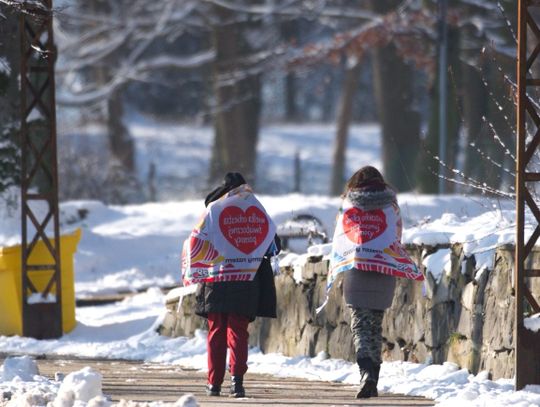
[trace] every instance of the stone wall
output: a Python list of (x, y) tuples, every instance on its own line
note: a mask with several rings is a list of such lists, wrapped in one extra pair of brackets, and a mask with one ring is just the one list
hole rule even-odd
[[(436, 282), (431, 272), (424, 270), (427, 277), (424, 284), (398, 278), (393, 304), (387, 311), (383, 323), (383, 359), (435, 363), (452, 361), (474, 373), (484, 370), (489, 371), (493, 378), (512, 377), (514, 370), (513, 332), (514, 328), (514, 299), (511, 285), (513, 261), (513, 247), (501, 247), (493, 251), (493, 270), (476, 270), (474, 257), (466, 258), (460, 244), (445, 247), (451, 249), (451, 269)], [(329, 295), (328, 304), (318, 315), (315, 310), (325, 300), (327, 263), (319, 258), (312, 258), (302, 269), (303, 282), (295, 283), (292, 269), (284, 268), (276, 280), (278, 303), (278, 319), (259, 318), (250, 325), (250, 344), (259, 347), (264, 353), (279, 352), (289, 356), (302, 355), (314, 356), (324, 350), (332, 357), (354, 361), (354, 351), (349, 325), (349, 314), (342, 298), (342, 281), (339, 277)], [(185, 293), (179, 306), (178, 296), (171, 296), (167, 303), (168, 312), (160, 331), (164, 336), (191, 336), (196, 329), (205, 327), (205, 320), (193, 314), (194, 294)], [(418, 264), (428, 255), (442, 247), (408, 247), (408, 251)], [(539, 254), (534, 252), (533, 261), (538, 263)], [(540, 291), (540, 284), (532, 289)]]

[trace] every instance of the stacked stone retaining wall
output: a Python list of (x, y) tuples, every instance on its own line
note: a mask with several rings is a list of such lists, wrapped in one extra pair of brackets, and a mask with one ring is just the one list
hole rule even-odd
[[(488, 371), (494, 379), (502, 377), (511, 378), (514, 374), (514, 298), (512, 290), (513, 248), (506, 246), (493, 250), (493, 268), (478, 270), (474, 256), (464, 257), (462, 244), (449, 246), (426, 247), (410, 246), (408, 250), (419, 266), (427, 255), (442, 249), (450, 249), (450, 266), (446, 272), (424, 270), (427, 280), (423, 283), (398, 278), (392, 306), (386, 311), (383, 323), (383, 359), (430, 363), (454, 362), (474, 373), (484, 370)], [(259, 347), (264, 353), (277, 352), (290, 356), (305, 355), (314, 356), (324, 350), (332, 357), (355, 361), (355, 356), (349, 324), (349, 313), (342, 296), (342, 281), (339, 277), (329, 295), (329, 302), (318, 315), (315, 310), (324, 302), (326, 294), (326, 280), (328, 263), (320, 258), (310, 258), (302, 270), (302, 282), (295, 282), (292, 269), (285, 267), (276, 279), (278, 306), (278, 319), (259, 318), (250, 325), (250, 344)], [(205, 329), (205, 320), (193, 314), (194, 293), (184, 294), (179, 304), (178, 296), (172, 296), (167, 303), (168, 312), (160, 331), (164, 336), (191, 336), (196, 329)], [(539, 253), (535, 252), (532, 261), (539, 264)], [(532, 290), (540, 291), (540, 283)]]

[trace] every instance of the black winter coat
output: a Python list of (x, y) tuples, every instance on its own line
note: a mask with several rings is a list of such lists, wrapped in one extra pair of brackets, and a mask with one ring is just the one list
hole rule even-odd
[[(252, 321), (258, 316), (276, 318), (276, 293), (273, 273), (270, 261), (270, 257), (267, 253), (263, 259), (257, 271), (253, 281), (199, 283), (196, 293), (196, 303), (195, 314), (207, 318), (208, 313), (234, 313), (247, 316)], [(246, 183), (241, 174), (234, 172), (226, 174), (223, 184), (209, 193), (205, 200), (205, 207), (233, 189)], [(274, 240), (279, 252), (281, 248), (280, 239), (276, 234)]]
[(196, 305), (195, 314), (206, 318), (209, 313), (234, 313), (246, 316), (252, 321), (258, 316), (276, 318), (276, 292), (273, 273), (270, 261), (267, 257), (264, 257), (260, 265), (253, 281), (199, 283), (196, 294)]

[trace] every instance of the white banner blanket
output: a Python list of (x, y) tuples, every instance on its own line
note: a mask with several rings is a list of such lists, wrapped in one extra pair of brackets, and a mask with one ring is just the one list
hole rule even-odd
[(262, 205), (257, 199), (248, 185), (244, 184), (234, 189), (216, 201), (210, 204), (189, 237), (184, 243), (182, 257), (182, 278), (185, 286), (201, 282), (252, 281), (267, 250), (274, 241), (276, 227)]
[(347, 199), (344, 199), (342, 210), (338, 217), (333, 240), (329, 274), (327, 284), (327, 290), (331, 287), (338, 274), (344, 271), (354, 268), (360, 271), (373, 271), (385, 274), (420, 281), (424, 279), (423, 275), (404, 249), (400, 241), (401, 237), (402, 224), (398, 205), (394, 204), (380, 209), (366, 211), (356, 207)]

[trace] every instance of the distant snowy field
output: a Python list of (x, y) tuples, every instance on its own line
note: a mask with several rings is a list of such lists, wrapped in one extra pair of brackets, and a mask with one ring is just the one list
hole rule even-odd
[[(151, 165), (155, 166), (155, 183), (157, 190), (158, 201), (169, 200), (179, 200), (200, 197), (208, 187), (221, 181), (208, 179), (213, 139), (213, 128), (206, 126), (191, 126), (174, 123), (155, 123), (151, 119), (138, 115), (129, 118), (129, 129), (136, 143), (136, 165), (139, 179), (143, 185), (147, 182)], [(314, 124), (298, 125), (267, 125), (261, 128), (257, 147), (256, 188), (259, 193), (276, 195), (293, 192), (294, 184), (295, 156), (300, 157), (300, 192), (308, 194), (328, 194), (331, 174), (333, 143), (335, 136), (335, 126), (328, 124)], [(346, 174), (352, 174), (356, 169), (368, 164), (380, 167), (380, 128), (376, 125), (354, 125), (350, 127), (346, 161)], [(78, 154), (107, 154), (107, 141), (103, 129), (98, 126), (74, 126), (60, 119), (59, 144), (67, 147), (66, 152), (74, 151)]]
[[(0, 349), (4, 352), (20, 354), (49, 354), (136, 359), (194, 367), (202, 370), (206, 369), (205, 332), (198, 332), (194, 338), (164, 338), (155, 332), (165, 313), (164, 298), (158, 287), (180, 284), (180, 247), (204, 208), (202, 200), (210, 151), (211, 135), (210, 129), (160, 125), (140, 121), (130, 125), (136, 139), (138, 168), (143, 179), (151, 161), (155, 163), (166, 196), (176, 196), (179, 187), (194, 199), (121, 206), (108, 206), (96, 201), (73, 201), (60, 203), (62, 232), (68, 233), (76, 228), (82, 228), (82, 238), (75, 256), (75, 289), (78, 298), (121, 291), (145, 291), (119, 303), (98, 307), (77, 308), (77, 328), (57, 340), (40, 341), (29, 338), (0, 336)], [(326, 196), (330, 174), (333, 126), (274, 126), (263, 129), (259, 145), (258, 184), (259, 198), (278, 225), (296, 215), (306, 213), (319, 218), (330, 237), (341, 200)], [(493, 251), (496, 245), (514, 242), (515, 216), (513, 201), (476, 196), (430, 196), (407, 193), (398, 195), (405, 226), (403, 241), (407, 243), (465, 243), (465, 255), (476, 257), (478, 267), (492, 267)], [(381, 391), (427, 396), (447, 406), (540, 406), (540, 386), (529, 386), (527, 390), (514, 393), (512, 380), (488, 381), (484, 371), (474, 376), (452, 364), (432, 365), (393, 362), (383, 364), (380, 385)], [(90, 372), (80, 372), (63, 385), (36, 375), (30, 361), (14, 360), (0, 368), (0, 394), (7, 390), (15, 395), (12, 406), (18, 406), (32, 394), (39, 400), (63, 405), (71, 391), (86, 386), (88, 393), (80, 398), (78, 406), (108, 404), (101, 396), (99, 377)], [(254, 372), (357, 383), (359, 378), (357, 366), (341, 360), (329, 359), (323, 353), (314, 358), (262, 354), (258, 349), (250, 349), (249, 369)], [(378, 128), (374, 126), (359, 126), (352, 129), (347, 158), (347, 174), (366, 164), (380, 166)], [(19, 213), (0, 202), (0, 247), (20, 243), (20, 224)], [(298, 150), (302, 160), (302, 194), (291, 194), (294, 156)], [(440, 272), (445, 268), (446, 255), (442, 250), (427, 261), (431, 272)], [(301, 252), (281, 259), (289, 264), (304, 260)], [(104, 141), (95, 133), (96, 140), (86, 139), (93, 147)], [(532, 233), (534, 220), (527, 224), (527, 234)], [(90, 396), (97, 397), (92, 404), (86, 398)]]
[[(260, 193), (281, 194), (292, 192), (294, 185), (294, 159), (298, 153), (300, 160), (300, 192), (311, 194), (328, 194), (331, 174), (333, 140), (335, 136), (335, 126), (327, 124), (316, 125), (279, 125), (262, 127), (259, 135), (256, 188)], [(190, 191), (200, 191), (208, 182), (208, 166), (211, 156), (211, 148), (213, 140), (213, 129), (206, 127), (184, 127), (160, 125), (159, 126), (140, 118), (131, 123), (130, 129), (137, 142), (137, 162), (140, 172), (141, 179), (146, 179), (146, 172), (152, 162), (156, 167), (157, 176), (166, 199), (170, 199), (170, 195), (185, 194)], [(357, 169), (364, 165), (380, 166), (380, 131), (377, 125), (351, 126), (346, 157), (346, 173), (351, 174)], [(173, 185), (176, 179), (179, 185)]]

